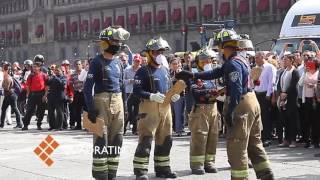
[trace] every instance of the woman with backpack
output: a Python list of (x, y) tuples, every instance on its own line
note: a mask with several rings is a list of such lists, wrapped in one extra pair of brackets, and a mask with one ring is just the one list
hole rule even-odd
[(2, 112), (1, 115), (1, 119), (0, 128), (2, 128), (4, 127), (4, 123), (6, 111), (9, 105), (11, 106), (16, 116), (16, 122), (17, 124), (15, 128), (22, 128), (21, 123), (21, 116), (17, 106), (17, 100), (19, 88), (20, 88), (21, 91), (21, 85), (20, 87), (16, 87), (19, 86), (10, 75), (9, 70), (10, 72), (10, 63), (5, 61), (2, 66), (3, 66), (4, 79), (3, 82), (2, 86), (4, 91), (4, 98), (3, 103), (1, 108)]

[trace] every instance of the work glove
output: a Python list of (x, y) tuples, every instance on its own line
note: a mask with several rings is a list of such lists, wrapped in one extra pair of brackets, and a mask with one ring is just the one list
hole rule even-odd
[(171, 97), (171, 101), (174, 102), (178, 101), (180, 99), (180, 95), (179, 94), (175, 94)]
[(158, 92), (159, 93), (151, 93), (150, 96), (150, 100), (158, 103), (163, 103), (165, 98), (165, 95), (162, 94)]
[(228, 127), (231, 127), (229, 128), (233, 127), (234, 123), (233, 113), (227, 113), (225, 116), (225, 121)]
[(192, 72), (184, 70), (182, 70), (182, 71), (176, 74), (175, 77), (176, 79), (180, 79), (184, 81), (188, 81), (188, 80), (193, 78), (194, 76), (194, 74)]
[(98, 110), (94, 108), (93, 108), (89, 110), (88, 113), (88, 118), (92, 123), (96, 123), (96, 119), (99, 114), (99, 110)]

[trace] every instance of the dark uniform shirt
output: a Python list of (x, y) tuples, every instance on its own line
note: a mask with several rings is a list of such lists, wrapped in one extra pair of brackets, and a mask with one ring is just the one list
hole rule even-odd
[(92, 90), (94, 84), (94, 94), (98, 94), (104, 92), (116, 93), (120, 93), (121, 91), (122, 75), (121, 62), (117, 59), (111, 59), (113, 60), (106, 59), (101, 55), (99, 55), (94, 58), (90, 64), (89, 70), (87, 76), (84, 86), (84, 93), (87, 107), (93, 107), (93, 103)]
[(50, 101), (57, 102), (62, 102), (65, 98), (65, 92), (64, 92), (67, 81), (65, 77), (66, 76), (59, 75), (61, 76), (51, 76), (51, 78), (46, 82), (47, 86), (49, 86), (48, 96), (48, 100)]
[(217, 68), (211, 71), (203, 72), (196, 74), (195, 73), (195, 78), (198, 78), (206, 80), (212, 79), (216, 79), (220, 77), (224, 77), (224, 82), (226, 86), (226, 95), (231, 97), (228, 106), (228, 114), (231, 114), (239, 103), (241, 99), (241, 96), (245, 94), (249, 91), (248, 86), (248, 81), (249, 71), (244, 59), (240, 57), (233, 56), (226, 60), (225, 63), (219, 68)]
[(158, 92), (164, 94), (168, 91), (170, 83), (170, 79), (168, 70), (164, 67), (162, 66), (159, 68), (155, 68), (149, 65), (145, 65), (147, 66), (142, 66), (137, 72), (135, 75), (134, 79), (137, 80), (133, 87), (133, 93), (139, 97), (145, 99), (149, 99), (151, 93), (156, 93)]

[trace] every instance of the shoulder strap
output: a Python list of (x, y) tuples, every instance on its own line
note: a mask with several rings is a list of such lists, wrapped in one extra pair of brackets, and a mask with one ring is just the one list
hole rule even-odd
[(119, 59), (115, 59), (117, 60), (117, 64), (119, 65), (120, 69), (120, 84), (121, 82), (123, 87), (124, 85), (123, 81), (124, 79), (124, 71), (125, 69), (123, 65), (120, 61)]
[(104, 70), (105, 64), (103, 58), (103, 56), (101, 55), (98, 56), (100, 57), (99, 60), (101, 66), (102, 78), (102, 82), (106, 76), (106, 74)]
[(148, 74), (150, 86), (151, 86), (151, 91), (154, 93), (155, 92), (154, 77), (151, 70), (149, 66), (147, 64), (146, 69)]
[(245, 66), (249, 69), (250, 69), (250, 65), (248, 65), (244, 58), (239, 56), (235, 56), (233, 57), (236, 61), (237, 60), (243, 63), (244, 65), (245, 63)]

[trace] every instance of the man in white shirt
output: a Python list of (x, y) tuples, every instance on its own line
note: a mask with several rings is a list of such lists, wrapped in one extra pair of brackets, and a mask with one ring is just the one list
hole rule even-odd
[(262, 68), (262, 71), (260, 76), (258, 80), (254, 82), (254, 89), (258, 100), (260, 105), (261, 111), (262, 124), (263, 124), (262, 138), (263, 144), (265, 147), (270, 145), (271, 143), (272, 122), (270, 116), (271, 101), (271, 97), (273, 94), (275, 90), (276, 78), (276, 68), (265, 60), (265, 53), (261, 51), (256, 53), (256, 65), (261, 68)]
[(132, 132), (133, 134), (137, 134), (137, 121), (139, 109), (139, 105), (140, 101), (138, 97), (137, 97), (132, 94), (133, 90), (133, 86), (135, 82), (134, 77), (137, 71), (141, 66), (141, 62), (142, 60), (140, 55), (136, 54), (133, 59), (133, 65), (129, 67), (124, 70), (124, 79), (125, 91), (127, 99), (127, 111), (128, 115), (125, 120), (124, 129), (124, 135), (126, 132), (126, 128), (129, 121), (132, 125)]

